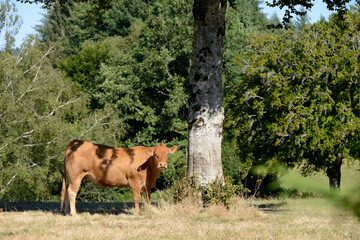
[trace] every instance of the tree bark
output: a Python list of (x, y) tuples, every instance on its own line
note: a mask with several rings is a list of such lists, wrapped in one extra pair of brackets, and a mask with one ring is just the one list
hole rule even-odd
[(336, 159), (336, 160), (333, 164), (333, 165), (327, 168), (326, 173), (329, 178), (329, 183), (331, 188), (340, 188), (341, 174), (342, 157), (341, 159), (340, 157)]
[(217, 179), (222, 179), (223, 175), (221, 157), (221, 144), (223, 132), (223, 122), (224, 116), (223, 101), (222, 78), (223, 42), (225, 31), (225, 24), (226, 0), (195, 0), (193, 9), (194, 21), (194, 36), (193, 49), (191, 61), (189, 98), (188, 139), (188, 176), (197, 176), (200, 185), (205, 185)]

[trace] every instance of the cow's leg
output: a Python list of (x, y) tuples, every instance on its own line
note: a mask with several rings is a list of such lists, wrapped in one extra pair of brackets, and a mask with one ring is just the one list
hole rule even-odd
[(145, 200), (145, 201), (150, 207), (151, 205), (150, 190), (150, 189), (146, 187), (143, 189), (143, 193)]
[(135, 212), (138, 213), (140, 212), (139, 204), (141, 199), (140, 191), (138, 188), (137, 190), (133, 190), (133, 197), (135, 205)]
[(70, 204), (68, 190), (70, 183), (69, 183), (66, 188), (65, 197), (65, 214), (69, 214), (70, 212)]
[(138, 213), (140, 212), (139, 204), (141, 199), (141, 188), (139, 184), (133, 183), (132, 182), (131, 187), (130, 185), (133, 195), (133, 197), (135, 205), (135, 212)]
[(81, 178), (80, 178), (73, 181), (70, 180), (70, 182), (67, 190), (68, 200), (69, 198), (70, 215), (74, 216), (75, 214), (76, 216), (76, 209), (75, 204), (76, 196), (80, 186), (81, 182)]

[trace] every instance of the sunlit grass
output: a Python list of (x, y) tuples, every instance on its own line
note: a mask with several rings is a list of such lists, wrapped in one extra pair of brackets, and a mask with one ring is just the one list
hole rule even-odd
[[(256, 200), (250, 201), (242, 199), (235, 199), (233, 204), (229, 210), (220, 205), (213, 205), (207, 208), (200, 208), (196, 202), (187, 201), (176, 204), (161, 201), (157, 207), (143, 207), (140, 214), (136, 215), (131, 207), (119, 215), (105, 213), (99, 214), (81, 213), (74, 217), (65, 216), (49, 212), (37, 211), (13, 212), (0, 212), (0, 239), (281, 239), (357, 239), (360, 234), (359, 220), (348, 212), (335, 207), (324, 199), (316, 199)], [(259, 209), (259, 203), (268, 206), (266, 212)]]
[(294, 169), (290, 171), (283, 171), (284, 173), (281, 179), (281, 185), (286, 191), (284, 192), (291, 192), (290, 189), (296, 190), (295, 196), (303, 196), (320, 197), (325, 198), (337, 206), (347, 210), (353, 213), (360, 219), (360, 180), (359, 161), (357, 161), (351, 165), (343, 165), (341, 170), (342, 174), (341, 181), (341, 185), (340, 189), (330, 189), (328, 179), (324, 173), (317, 173), (307, 177), (301, 176), (299, 172)]
[[(328, 178), (323, 174), (319, 173), (306, 178), (303, 177), (293, 169), (286, 177), (282, 178), (282, 187), (287, 188), (295, 187), (304, 192), (308, 191), (315, 192), (314, 197), (300, 198), (246, 199), (238, 198), (234, 199), (230, 209), (220, 205), (212, 205), (206, 208), (201, 207), (193, 200), (186, 200), (176, 204), (170, 202), (171, 195), (170, 191), (155, 192), (152, 196), (153, 201), (158, 204), (150, 208), (144, 204), (139, 215), (135, 214), (132, 204), (123, 206), (121, 211), (114, 211), (114, 206), (106, 205), (101, 207), (101, 211), (84, 210), (74, 217), (64, 216), (56, 211), (41, 210), (41, 204), (38, 211), (8, 211), (0, 212), (0, 239), (68, 239), (200, 239), (274, 239), (278, 240), (289, 239), (293, 240), (300, 239), (336, 239), (360, 239), (360, 219), (346, 208), (341, 207), (339, 198), (331, 198), (332, 195), (322, 194), (329, 192)], [(341, 196), (347, 196), (359, 181), (360, 173), (356, 164), (350, 168), (344, 165), (342, 171)], [(36, 205), (30, 209), (37, 209)]]
[[(329, 188), (329, 180), (324, 172), (315, 172), (311, 174), (306, 177), (303, 177), (298, 169), (293, 169), (288, 171), (286, 175), (281, 179), (281, 186), (286, 189), (292, 188), (296, 187), (299, 190), (304, 192), (312, 190), (314, 186), (321, 191), (327, 191)], [(341, 178), (341, 182), (340, 193), (347, 193), (352, 192), (355, 184), (360, 182), (360, 161), (356, 161), (351, 165), (343, 164), (341, 170), (342, 175)]]

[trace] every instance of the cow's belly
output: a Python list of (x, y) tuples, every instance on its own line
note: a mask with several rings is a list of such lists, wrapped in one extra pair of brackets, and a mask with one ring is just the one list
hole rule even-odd
[(120, 171), (113, 170), (109, 169), (109, 170), (103, 173), (95, 172), (89, 172), (85, 175), (87, 176), (84, 179), (92, 180), (91, 181), (103, 187), (129, 187), (129, 182), (125, 174)]

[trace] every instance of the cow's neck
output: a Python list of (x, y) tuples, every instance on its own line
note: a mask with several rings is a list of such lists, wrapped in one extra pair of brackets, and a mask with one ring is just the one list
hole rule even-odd
[(151, 157), (149, 162), (150, 166), (150, 170), (151, 170), (153, 174), (157, 174), (155, 176), (157, 177), (161, 172), (163, 170), (159, 170), (157, 167), (156, 160), (155, 162), (155, 157)]
[(155, 186), (156, 182), (157, 179), (159, 174), (160, 174), (162, 170), (159, 170), (156, 165), (155, 158), (153, 157), (152, 156), (149, 160), (149, 166), (147, 170), (148, 171), (147, 178), (148, 184), (150, 184), (151, 188)]

